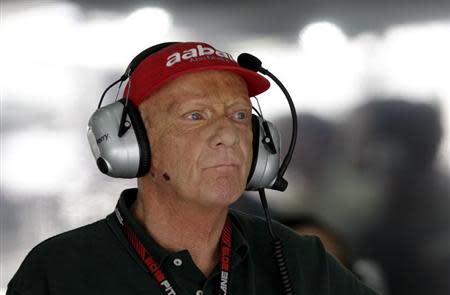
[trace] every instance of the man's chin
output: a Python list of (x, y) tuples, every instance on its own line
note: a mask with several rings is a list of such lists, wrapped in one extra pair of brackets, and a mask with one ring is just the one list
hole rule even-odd
[(210, 201), (212, 206), (217, 206), (223, 207), (228, 206), (235, 202), (241, 196), (244, 191), (245, 187), (241, 185), (237, 185), (236, 183), (231, 183), (228, 181), (219, 180), (209, 191), (210, 192), (205, 192), (209, 201)]

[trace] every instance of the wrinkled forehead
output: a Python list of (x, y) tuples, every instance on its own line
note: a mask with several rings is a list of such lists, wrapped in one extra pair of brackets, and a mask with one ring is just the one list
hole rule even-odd
[(223, 70), (208, 70), (205, 71), (190, 73), (183, 75), (165, 84), (159, 89), (149, 96), (139, 107), (144, 109), (151, 108), (157, 108), (170, 109), (193, 100), (197, 101), (201, 101), (205, 104), (220, 104), (229, 105), (237, 103), (247, 104), (251, 106), (247, 85), (244, 79), (239, 75), (229, 71)]

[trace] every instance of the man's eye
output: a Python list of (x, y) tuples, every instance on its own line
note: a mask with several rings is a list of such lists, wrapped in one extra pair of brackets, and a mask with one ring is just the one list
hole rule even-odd
[(236, 112), (234, 115), (237, 120), (245, 120), (248, 116), (247, 112), (243, 111), (238, 111), (240, 112)]
[(202, 115), (198, 112), (194, 112), (190, 113), (186, 116), (190, 119), (194, 121), (199, 120), (203, 119), (202, 118)]

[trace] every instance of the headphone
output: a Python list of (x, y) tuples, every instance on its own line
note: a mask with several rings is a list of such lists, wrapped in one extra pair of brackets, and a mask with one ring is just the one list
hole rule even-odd
[[(121, 84), (130, 77), (132, 73), (140, 63), (149, 56), (177, 42), (167, 42), (150, 47), (140, 53), (131, 61), (123, 75), (116, 81), (106, 88), (102, 95), (97, 109), (89, 119), (87, 135), (90, 147), (100, 171), (105, 174), (117, 178), (130, 178), (141, 177), (149, 172), (151, 165), (151, 147), (144, 124), (138, 109), (127, 96), (106, 106), (102, 107), (103, 98), (110, 88), (119, 83)], [(253, 144), (252, 142), (253, 158), (247, 181), (246, 190), (257, 190), (268, 188), (284, 190), (288, 184), (281, 178), (281, 189), (273, 186), (279, 186), (280, 178), (280, 134), (275, 125), (265, 120), (258, 114), (252, 114)], [(238, 58), (239, 65), (248, 68), (240, 63)]]

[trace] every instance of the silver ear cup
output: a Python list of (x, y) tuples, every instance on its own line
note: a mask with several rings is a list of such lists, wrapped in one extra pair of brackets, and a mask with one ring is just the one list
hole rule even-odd
[(137, 176), (139, 168), (140, 158), (140, 151), (135, 131), (128, 115), (126, 119), (130, 125), (129, 129), (122, 137), (118, 138), (118, 132), (122, 113), (124, 106), (120, 101), (114, 103), (98, 109), (91, 117), (89, 121), (87, 134), (91, 150), (97, 162), (99, 169), (104, 173), (112, 177), (121, 178), (133, 178)]
[(254, 135), (253, 140), (258, 140), (253, 145), (253, 153), (254, 161), (247, 185), (246, 190), (256, 190), (264, 188), (271, 188), (277, 179), (280, 163), (280, 152), (281, 148), (280, 133), (271, 122), (267, 121), (272, 138), (276, 149), (276, 153), (272, 154), (264, 143), (265, 134), (264, 131), (262, 118), (255, 116), (257, 119), (257, 127), (253, 128)]

